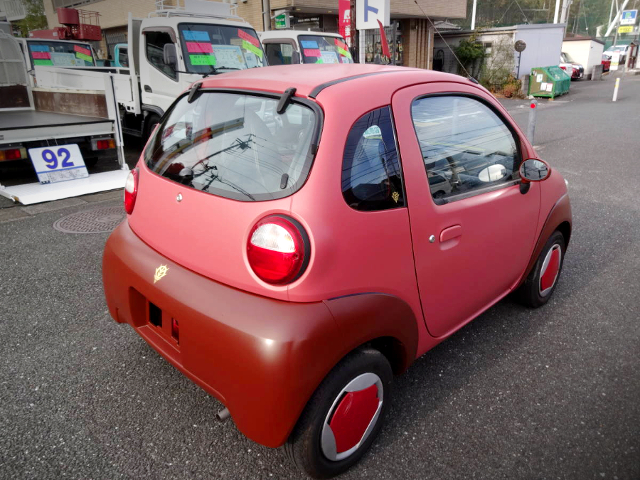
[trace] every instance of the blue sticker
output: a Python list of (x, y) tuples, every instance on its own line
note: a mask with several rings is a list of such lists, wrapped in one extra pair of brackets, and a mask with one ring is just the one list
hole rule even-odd
[(301, 44), (304, 49), (318, 49), (318, 43), (315, 41), (307, 41), (301, 40), (300, 42)]
[(45, 45), (31, 45), (30, 43), (29, 47), (31, 51), (44, 52), (49, 52), (49, 46)]
[(199, 41), (210, 42), (209, 32), (205, 31), (182, 31), (183, 36), (186, 41)]

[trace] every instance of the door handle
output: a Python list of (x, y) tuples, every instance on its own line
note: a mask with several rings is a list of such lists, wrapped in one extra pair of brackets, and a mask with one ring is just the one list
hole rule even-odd
[(455, 225), (447, 228), (441, 231), (440, 236), (440, 243), (444, 243), (448, 241), (456, 239), (462, 235), (462, 225)]
[(152, 88), (148, 85), (144, 85), (144, 91), (150, 93), (152, 93)]

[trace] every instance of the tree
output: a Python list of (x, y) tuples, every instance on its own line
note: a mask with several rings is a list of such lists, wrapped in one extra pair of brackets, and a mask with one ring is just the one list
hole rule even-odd
[(25, 18), (15, 23), (20, 30), (20, 35), (23, 37), (28, 37), (28, 33), (33, 30), (44, 29), (48, 28), (48, 23), (45, 12), (43, 0), (23, 0), (25, 6), (26, 14)]

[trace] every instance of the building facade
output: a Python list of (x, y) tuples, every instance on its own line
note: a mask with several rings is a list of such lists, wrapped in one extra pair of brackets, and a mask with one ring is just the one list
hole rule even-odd
[[(392, 56), (390, 63), (412, 67), (425, 68), (432, 68), (433, 56), (434, 34), (433, 22), (449, 19), (464, 18), (466, 14), (466, 0), (421, 0), (420, 7), (412, 0), (394, 0), (391, 4), (391, 25), (385, 29)], [(100, 14), (100, 24), (103, 30), (103, 40), (96, 48), (102, 58), (112, 57), (114, 44), (126, 42), (128, 13), (131, 12), (133, 17), (141, 18), (156, 10), (157, 0), (44, 0), (45, 10), (50, 28), (59, 26), (56, 11), (57, 7), (69, 7), (95, 11)], [(276, 12), (288, 14), (293, 29), (338, 33), (338, 0), (270, 0), (270, 18), (274, 17)], [(259, 31), (263, 30), (263, 0), (236, 0), (238, 15)], [(380, 31), (376, 30), (367, 30), (358, 33), (365, 36), (363, 57), (367, 63), (386, 63), (390, 60), (381, 57)], [(178, 0), (164, 0), (164, 5), (174, 5)], [(275, 29), (275, 23), (272, 19), (271, 29)], [(352, 9), (356, 7), (353, 0)], [(356, 15), (352, 15), (354, 23)]]

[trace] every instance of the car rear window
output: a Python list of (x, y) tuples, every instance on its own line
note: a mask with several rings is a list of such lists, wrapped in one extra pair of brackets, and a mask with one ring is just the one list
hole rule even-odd
[(312, 146), (317, 140), (319, 119), (313, 108), (297, 102), (291, 103), (282, 114), (277, 113), (279, 98), (246, 94), (224, 93), (204, 90), (189, 104), (187, 94), (177, 101), (165, 117), (147, 146), (145, 153), (146, 164), (153, 172), (185, 186), (216, 195), (242, 201), (256, 201), (276, 199), (290, 195), (302, 186), (309, 171), (315, 150)]

